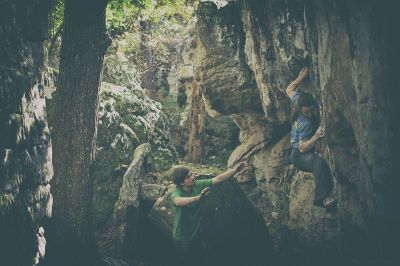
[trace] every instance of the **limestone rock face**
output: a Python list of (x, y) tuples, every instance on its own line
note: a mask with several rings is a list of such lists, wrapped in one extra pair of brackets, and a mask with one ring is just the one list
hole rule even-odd
[[(195, 73), (210, 115), (225, 114), (234, 114), (236, 123), (240, 129), (240, 144), (229, 158), (228, 166), (244, 159), (249, 160), (253, 166), (247, 176), (239, 179), (243, 190), (256, 205), (271, 233), (276, 251), (292, 249), (303, 254), (317, 246), (323, 254), (330, 254), (331, 258), (357, 259), (366, 260), (390, 254), (392, 235), (386, 223), (393, 229), (397, 218), (394, 209), (394, 200), (397, 196), (391, 187), (394, 181), (395, 167), (391, 158), (394, 154), (393, 137), (398, 131), (395, 125), (392, 87), (395, 83), (394, 72), (397, 61), (389, 57), (396, 54), (396, 41), (389, 29), (398, 22), (398, 16), (388, 16), (395, 7), (390, 1), (380, 4), (374, 1), (359, 2), (355, 1), (273, 1), (239, 0), (230, 2), (220, 10), (212, 3), (199, 4), (197, 28), (199, 38), (198, 57), (195, 63)], [(310, 77), (301, 84), (300, 89), (312, 93), (320, 105), (321, 124), (326, 127), (326, 136), (316, 148), (328, 162), (334, 175), (336, 196), (338, 200), (338, 208), (327, 212), (311, 205), (314, 187), (312, 174), (298, 172), (296, 168), (285, 164), (286, 155), (290, 145), (287, 134), (290, 130), (290, 102), (284, 91), (288, 84), (295, 79), (304, 63), (310, 66)], [(384, 254), (376, 255), (377, 250), (385, 250)], [(341, 246), (340, 253), (334, 246)]]
[(156, 202), (158, 199), (164, 195), (167, 189), (165, 186), (157, 184), (143, 184), (140, 191), (139, 190), (140, 195), (140, 199), (144, 201), (152, 202)]
[(125, 174), (124, 173), (122, 185), (120, 189), (119, 198), (115, 204), (114, 213), (114, 219), (117, 235), (118, 246), (126, 248), (130, 248), (135, 251), (137, 248), (136, 244), (138, 232), (139, 206), (140, 208), (139, 199), (139, 193), (142, 181), (144, 178), (146, 167), (146, 163), (147, 157), (150, 151), (150, 145), (146, 143), (136, 148), (133, 158), (134, 158)]
[(103, 89), (100, 99), (99, 123), (97, 143), (96, 159), (94, 169), (94, 180), (93, 209), (95, 225), (101, 227), (109, 223), (114, 205), (117, 199), (122, 183), (122, 177), (130, 164), (136, 147), (143, 143), (149, 143), (151, 149), (147, 157), (146, 172), (161, 171), (169, 167), (176, 162), (177, 156), (170, 136), (168, 120), (162, 110), (161, 105), (144, 94), (143, 90), (131, 88), (122, 87), (109, 84), (103, 84)]
[(49, 129), (47, 123), (45, 101), (43, 93), (43, 80), (42, 76), (44, 57), (43, 42), (46, 38), (49, 1), (26, 1), (22, 4), (16, 1), (3, 1), (0, 5), (0, 146), (0, 232), (2, 240), (0, 245), (1, 263), (5, 265), (31, 265), (38, 249), (38, 243), (36, 237), (36, 232), (45, 219), (51, 217), (53, 200), (50, 190), (50, 182), (53, 176), (51, 145)]
[[(313, 201), (313, 194), (315, 187), (312, 174), (302, 172), (298, 172), (293, 178), (290, 185), (289, 200), (289, 214), (287, 226), (292, 233), (295, 240), (300, 241), (297, 243), (291, 243), (292, 246), (298, 245), (303, 247), (316, 248), (322, 245), (324, 249), (324, 245), (330, 248), (334, 248), (334, 239), (337, 234), (337, 226), (338, 228), (336, 213), (334, 212), (329, 213), (322, 208), (314, 207), (312, 203)], [(301, 242), (305, 241), (305, 245)]]
[(99, 139), (97, 144), (99, 153), (104, 150), (120, 146), (124, 147), (136, 147), (139, 143), (143, 143), (147, 142), (151, 145), (152, 151), (149, 156), (149, 163), (150, 171), (160, 171), (165, 170), (171, 166), (176, 160), (176, 155), (170, 137), (168, 120), (163, 112), (161, 104), (151, 99), (139, 88), (130, 87), (128, 88), (105, 83), (102, 88), (100, 103)]
[(206, 158), (204, 161), (205, 164), (210, 164), (217, 165), (221, 167), (224, 167), (231, 153), (239, 143), (239, 130), (233, 120), (230, 116), (225, 116), (211, 117), (206, 112), (205, 117), (206, 120), (205, 124), (204, 145), (204, 157)]
[[(261, 109), (261, 103), (254, 77), (249, 67), (246, 62), (244, 54), (244, 33), (240, 21), (237, 19), (240, 15), (240, 10), (237, 5), (230, 5), (218, 11), (213, 3), (201, 3), (198, 14), (202, 21), (197, 26), (201, 40), (198, 50), (198, 57), (195, 70), (196, 81), (198, 80), (202, 90), (207, 110), (211, 116), (219, 114), (232, 114), (250, 110), (256, 111)], [(219, 16), (218, 12), (225, 15)], [(226, 101), (229, 97), (230, 101)]]
[[(141, 179), (144, 177), (147, 157), (150, 151), (150, 145), (147, 143), (145, 143), (136, 148), (135, 151), (134, 158), (125, 174), (123, 178), (123, 183), (120, 190), (119, 197), (115, 205), (116, 220), (126, 220), (125, 213), (126, 215), (126, 208), (130, 206), (137, 208), (139, 207), (139, 195)], [(122, 215), (121, 219), (119, 217)]]

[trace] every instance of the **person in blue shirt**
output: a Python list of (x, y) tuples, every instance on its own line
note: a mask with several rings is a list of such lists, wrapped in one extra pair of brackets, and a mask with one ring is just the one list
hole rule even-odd
[(318, 128), (318, 121), (314, 112), (317, 106), (316, 102), (312, 95), (308, 93), (298, 91), (297, 87), (304, 79), (308, 74), (308, 68), (304, 67), (300, 72), (297, 78), (287, 87), (286, 92), (294, 106), (292, 116), (291, 144), (292, 148), (290, 156), (291, 161), (299, 170), (307, 172), (312, 172), (315, 179), (316, 188), (314, 198), (314, 205), (326, 208), (335, 204), (336, 200), (333, 196), (333, 188), (332, 175), (329, 167), (324, 158), (313, 152), (315, 145), (324, 135), (324, 130), (320, 125)]

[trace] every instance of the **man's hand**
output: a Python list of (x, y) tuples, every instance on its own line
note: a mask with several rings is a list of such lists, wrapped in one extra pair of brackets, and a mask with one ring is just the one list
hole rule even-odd
[(246, 162), (243, 161), (238, 164), (228, 169), (224, 173), (220, 174), (212, 179), (212, 185), (216, 185), (223, 182), (229, 178), (235, 175), (236, 173), (241, 171), (248, 166), (247, 162)]
[(316, 131), (314, 135), (317, 139), (319, 139), (325, 136), (324, 128), (320, 126)]
[(248, 167), (248, 163), (244, 161), (241, 161), (234, 169), (236, 173), (239, 172)]
[(199, 199), (201, 199), (206, 195), (209, 193), (210, 193), (210, 187), (207, 187), (203, 189), (199, 195)]
[(303, 67), (300, 72), (297, 79), (300, 83), (305, 77), (309, 76), (308, 75), (308, 67), (306, 66), (307, 67)]
[(325, 136), (324, 129), (323, 127), (319, 126), (315, 133), (309, 140), (305, 141), (300, 141), (299, 145), (299, 149), (301, 153), (303, 153), (309, 151), (315, 144), (319, 139), (324, 137)]

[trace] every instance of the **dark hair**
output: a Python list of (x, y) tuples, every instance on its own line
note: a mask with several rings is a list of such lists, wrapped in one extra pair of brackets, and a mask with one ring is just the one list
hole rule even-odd
[(177, 166), (173, 171), (171, 179), (174, 184), (179, 186), (180, 185), (184, 182), (185, 179), (188, 175), (190, 171), (187, 167), (181, 166)]
[(304, 107), (311, 107), (316, 105), (316, 102), (313, 96), (309, 93), (301, 92), (298, 98), (294, 104), (292, 112), (292, 116), (291, 120), (292, 124), (296, 121), (301, 111), (301, 108)]
[(314, 106), (316, 102), (315, 101), (313, 97), (310, 93), (301, 93), (299, 96), (298, 101), (297, 99), (299, 108), (304, 107), (309, 107)]

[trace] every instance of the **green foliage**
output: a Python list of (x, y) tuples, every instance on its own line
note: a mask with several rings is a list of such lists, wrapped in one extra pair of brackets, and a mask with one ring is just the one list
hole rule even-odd
[[(113, 42), (106, 55), (104, 66), (104, 71), (103, 80), (107, 82), (124, 86), (128, 86), (133, 83), (139, 83), (144, 72), (148, 70), (146, 61), (143, 54), (144, 49), (150, 49), (152, 58), (152, 70), (154, 74), (154, 80), (156, 88), (162, 90), (164, 96), (169, 94), (170, 87), (167, 81), (171, 66), (172, 58), (181, 51), (183, 46), (187, 44), (188, 33), (193, 26), (193, 18), (194, 11), (193, 7), (185, 5), (185, 1), (181, 0), (173, 1), (138, 1), (114, 0), (109, 2), (107, 9), (107, 27), (113, 39)], [(143, 21), (148, 28), (143, 28)]]
[[(141, 20), (153, 22), (158, 22), (163, 19), (169, 19), (174, 16), (180, 17), (183, 19), (188, 19), (191, 15), (192, 9), (188, 8), (184, 0), (157, 0), (109, 0), (108, 3), (106, 13), (106, 23), (108, 31), (112, 37), (121, 35), (126, 32), (138, 27), (137, 22)], [(64, 18), (64, 0), (54, 0), (49, 16), (49, 39), (51, 39), (61, 31)]]
[(142, 4), (143, 1), (116, 0), (115, 0), (113, 0), (108, 3), (106, 11), (106, 26), (111, 36), (114, 37), (122, 35), (125, 32), (131, 29), (134, 25), (136, 19), (140, 13), (141, 8), (145, 7)]
[(152, 24), (157, 23), (163, 20), (169, 20), (173, 19), (186, 20), (192, 16), (194, 9), (186, 5), (184, 0), (157, 0), (159, 1), (151, 0), (112, 0), (108, 3), (106, 16), (107, 18), (107, 28), (112, 37), (120, 36), (125, 32), (134, 30), (139, 28), (137, 24), (141, 21), (146, 21)]
[[(188, 20), (192, 15), (194, 9), (188, 6), (185, 0), (109, 0), (108, 3), (106, 13), (106, 25), (109, 32), (112, 37), (120, 36), (124, 33), (138, 28), (138, 21), (147, 21), (151, 23), (157, 23), (163, 20), (169, 20), (173, 19)], [(64, 18), (64, 0), (54, 0), (49, 16), (49, 22), (48, 35), (50, 40), (60, 33), (62, 29)]]
[(55, 37), (60, 31), (62, 29), (64, 17), (64, 1), (62, 0), (55, 0), (52, 8), (49, 14), (49, 26), (48, 33), (49, 39), (51, 39)]

